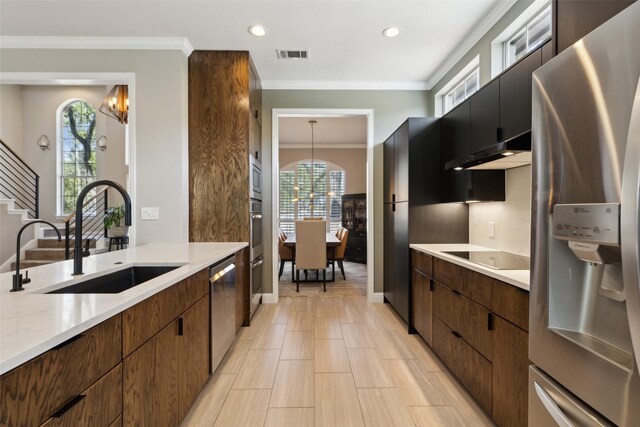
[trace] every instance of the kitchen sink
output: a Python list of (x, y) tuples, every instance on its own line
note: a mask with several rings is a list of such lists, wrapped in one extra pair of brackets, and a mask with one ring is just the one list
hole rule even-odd
[(61, 288), (47, 293), (48, 294), (113, 294), (122, 292), (178, 268), (180, 266), (134, 266), (128, 268)]

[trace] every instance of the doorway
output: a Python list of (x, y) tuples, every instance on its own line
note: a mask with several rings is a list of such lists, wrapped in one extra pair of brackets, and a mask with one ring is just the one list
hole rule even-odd
[[(273, 256), (272, 263), (273, 302), (277, 302), (281, 292), (278, 285), (279, 281), (280, 264), (278, 255), (279, 251), (278, 231), (280, 226), (280, 173), (282, 165), (292, 168), (290, 159), (282, 159), (287, 162), (287, 166), (281, 162), (281, 119), (296, 119), (307, 122), (312, 119), (318, 120), (325, 119), (352, 119), (359, 118), (364, 121), (365, 137), (366, 143), (360, 146), (365, 151), (364, 186), (366, 197), (366, 265), (354, 263), (351, 267), (352, 273), (351, 277), (358, 278), (369, 301), (374, 302), (373, 281), (373, 243), (374, 239), (373, 194), (373, 109), (274, 109), (272, 117), (272, 152), (273, 160), (272, 179), (274, 196), (272, 206), (272, 228), (274, 237), (272, 251)], [(330, 161), (316, 159), (324, 164), (329, 169), (337, 170), (341, 167)], [(340, 268), (336, 268), (336, 275), (338, 285), (342, 275)], [(307, 130), (308, 135), (304, 140), (310, 148), (310, 130)], [(291, 281), (291, 264), (288, 268), (288, 280)], [(327, 227), (332, 227), (330, 215)], [(366, 279), (362, 280), (362, 275), (366, 273)], [(310, 160), (310, 157), (301, 160), (306, 161)], [(330, 267), (327, 272), (331, 276)], [(327, 192), (333, 192), (329, 187)], [(319, 147), (324, 146), (320, 142)]]

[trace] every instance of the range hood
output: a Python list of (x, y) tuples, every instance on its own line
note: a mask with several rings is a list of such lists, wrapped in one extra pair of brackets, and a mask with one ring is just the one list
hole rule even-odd
[(531, 153), (531, 131), (527, 131), (521, 134), (465, 156), (450, 161), (445, 164), (445, 169), (466, 170), (500, 170), (509, 169), (526, 165), (531, 163), (532, 158)]

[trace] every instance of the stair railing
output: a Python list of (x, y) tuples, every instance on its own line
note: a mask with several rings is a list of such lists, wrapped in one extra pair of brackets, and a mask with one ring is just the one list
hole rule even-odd
[(27, 210), (29, 216), (33, 218), (39, 218), (39, 175), (20, 158), (4, 141), (0, 140), (0, 182), (0, 196), (14, 200), (14, 203), (17, 208)]
[[(107, 235), (107, 230), (104, 224), (104, 220), (108, 206), (108, 187), (104, 186), (83, 204), (82, 209), (84, 221), (83, 224), (83, 239), (86, 243), (84, 250), (88, 252), (91, 240), (96, 240)], [(73, 212), (64, 219), (65, 229), (65, 259), (70, 259), (72, 256), (73, 245), (72, 240), (75, 234), (76, 212)]]

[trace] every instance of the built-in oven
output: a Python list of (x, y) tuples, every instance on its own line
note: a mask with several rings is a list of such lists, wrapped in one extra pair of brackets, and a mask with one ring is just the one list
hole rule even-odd
[(250, 197), (251, 199), (262, 200), (262, 165), (256, 158), (249, 154), (249, 185)]
[(251, 294), (250, 314), (253, 315), (261, 301), (262, 291), (262, 276), (263, 254), (262, 227), (262, 202), (257, 200), (250, 200), (250, 272)]
[(254, 260), (263, 254), (262, 227), (262, 202), (252, 200), (250, 203), (250, 259)]
[(254, 314), (261, 301), (262, 293), (262, 272), (264, 259), (261, 254), (257, 259), (252, 260), (250, 267), (251, 291), (250, 315), (252, 318)]

